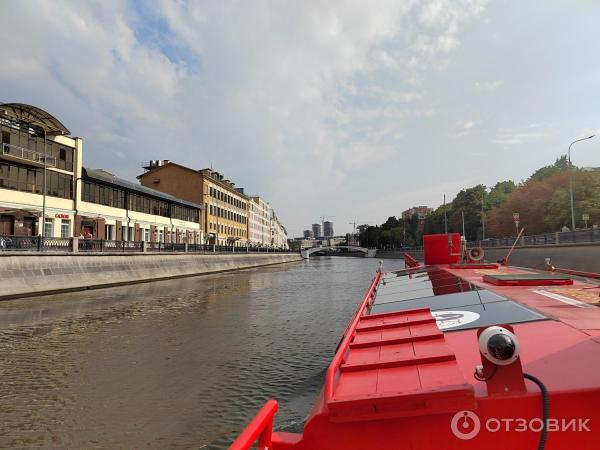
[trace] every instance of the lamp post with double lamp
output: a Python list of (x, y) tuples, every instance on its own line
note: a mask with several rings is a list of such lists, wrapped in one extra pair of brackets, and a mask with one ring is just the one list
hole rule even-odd
[(574, 211), (573, 188), (573, 169), (571, 161), (571, 148), (575, 143), (593, 138), (596, 136), (591, 134), (590, 136), (573, 141), (569, 146), (568, 151), (569, 177), (569, 188), (570, 202), (571, 218), (571, 222), (572, 226), (571, 231), (575, 231), (575, 218)]

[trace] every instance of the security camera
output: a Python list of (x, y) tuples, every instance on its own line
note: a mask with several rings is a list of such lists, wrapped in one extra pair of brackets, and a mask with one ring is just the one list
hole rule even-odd
[(498, 326), (490, 326), (480, 333), (478, 341), (481, 354), (488, 360), (494, 364), (501, 366), (508, 365), (516, 361), (520, 353), (520, 344), (515, 334), (505, 328)]

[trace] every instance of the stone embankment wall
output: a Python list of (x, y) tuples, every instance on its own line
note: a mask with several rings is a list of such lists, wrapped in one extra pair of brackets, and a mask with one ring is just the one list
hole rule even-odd
[[(553, 265), (557, 267), (590, 272), (600, 273), (600, 243), (583, 243), (581, 244), (565, 244), (542, 246), (518, 246), (514, 249), (509, 261), (510, 265), (540, 269), (545, 269), (545, 258), (550, 258)], [(489, 262), (495, 262), (506, 256), (510, 248), (484, 248), (485, 256), (485, 260)], [(404, 252), (399, 250), (377, 250), (376, 258), (389, 258), (402, 259), (404, 256)], [(418, 260), (422, 261), (423, 256), (422, 252), (408, 252)]]
[(196, 254), (192, 253), (180, 254), (97, 254), (77, 255), (36, 253), (25, 255), (1, 255), (0, 260), (0, 299), (4, 300), (19, 297), (66, 291), (73, 291), (181, 277), (236, 270), (297, 261), (302, 259), (300, 255), (292, 253), (254, 254)]
[[(540, 246), (520, 247), (515, 247), (509, 259), (509, 264), (515, 266), (527, 267), (541, 269), (545, 268), (545, 258), (551, 258), (552, 264), (556, 267), (591, 272), (600, 273), (600, 245), (593, 243), (580, 244)], [(509, 248), (485, 248), (485, 260), (491, 262), (496, 262), (507, 255)]]
[[(405, 251), (403, 250), (381, 250), (377, 249), (375, 256), (376, 258), (389, 259), (403, 259)], [(422, 250), (418, 251), (413, 251), (409, 250), (408, 253), (410, 253), (415, 259), (419, 260), (423, 260), (423, 254)]]

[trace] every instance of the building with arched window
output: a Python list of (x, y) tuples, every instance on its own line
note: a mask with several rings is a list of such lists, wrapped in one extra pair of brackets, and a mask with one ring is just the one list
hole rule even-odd
[(37, 107), (19, 103), (0, 103), (0, 235), (62, 237), (80, 236), (101, 239), (157, 242), (200, 243), (204, 241), (200, 221), (201, 203), (190, 202), (119, 178), (108, 172), (83, 168), (83, 140), (72, 136), (70, 132), (57, 118)]

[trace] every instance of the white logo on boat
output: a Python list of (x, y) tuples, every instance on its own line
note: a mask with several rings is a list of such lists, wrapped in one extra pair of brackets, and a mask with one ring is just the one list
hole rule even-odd
[(433, 317), (436, 319), (436, 323), (440, 330), (443, 330), (460, 326), (471, 323), (479, 319), (480, 315), (477, 313), (469, 311), (462, 311), (442, 310), (432, 312)]
[(451, 428), (454, 435), (461, 440), (469, 440), (477, 436), (481, 428), (481, 424), (477, 414), (471, 411), (458, 411), (453, 417), (451, 424)]

